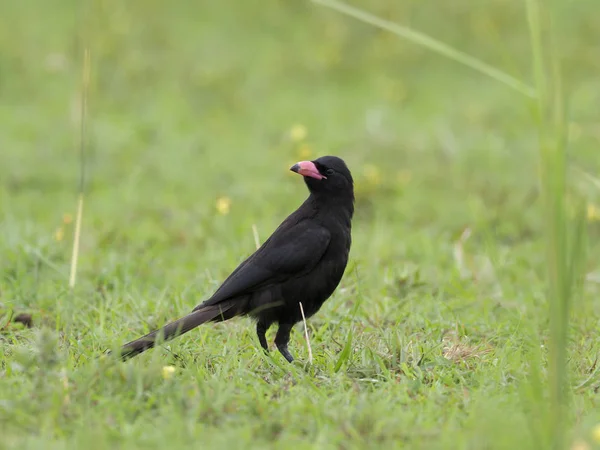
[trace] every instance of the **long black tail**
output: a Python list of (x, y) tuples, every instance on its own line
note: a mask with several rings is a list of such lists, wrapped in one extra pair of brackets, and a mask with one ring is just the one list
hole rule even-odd
[(227, 302), (216, 305), (207, 306), (201, 309), (195, 311), (169, 324), (142, 337), (123, 345), (119, 353), (122, 360), (127, 360), (149, 349), (154, 348), (160, 335), (161, 342), (165, 342), (181, 335), (207, 322), (215, 320), (225, 320), (238, 314), (232, 315), (230, 309), (236, 304), (233, 302)]

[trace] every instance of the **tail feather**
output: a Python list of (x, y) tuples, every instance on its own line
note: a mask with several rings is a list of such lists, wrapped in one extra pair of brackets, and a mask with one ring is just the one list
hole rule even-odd
[(122, 360), (127, 360), (154, 347), (160, 336), (161, 342), (165, 342), (181, 335), (207, 322), (217, 319), (222, 315), (222, 320), (231, 317), (231, 313), (226, 315), (224, 313), (231, 309), (235, 304), (234, 302), (213, 305), (197, 310), (169, 324), (142, 337), (123, 345), (120, 350), (119, 354)]

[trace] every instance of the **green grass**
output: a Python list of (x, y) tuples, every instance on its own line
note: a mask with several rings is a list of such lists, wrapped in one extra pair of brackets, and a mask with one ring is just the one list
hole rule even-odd
[[(555, 52), (562, 57), (562, 87), (567, 106), (568, 155), (565, 163), (552, 124), (552, 97), (535, 106), (519, 92), (414, 44), (309, 2), (181, 2), (171, 6), (155, 1), (107, 1), (79, 10), (76, 2), (11, 2), (0, 16), (0, 447), (5, 448), (183, 448), (200, 445), (210, 448), (544, 448), (550, 438), (541, 430), (561, 418), (567, 447), (582, 439), (593, 449), (592, 428), (600, 421), (597, 372), (599, 309), (598, 262), (600, 223), (591, 213), (586, 225), (585, 280), (570, 298), (568, 273), (548, 271), (569, 262), (574, 229), (560, 202), (574, 208), (580, 198), (600, 209), (600, 191), (583, 175), (566, 181), (569, 195), (563, 197), (560, 181), (564, 165), (599, 178), (597, 122), (598, 18), (595, 1), (555, 2)], [(269, 357), (260, 352), (251, 321), (243, 319), (204, 327), (125, 364), (96, 356), (183, 314), (212, 293), (239, 261), (254, 249), (253, 224), (262, 241), (307, 195), (302, 181), (286, 169), (309, 153), (342, 155), (356, 175), (357, 207), (350, 264), (339, 290), (308, 323), (314, 360), (310, 366), (301, 326), (296, 327), (290, 347), (299, 362), (289, 366), (275, 350)], [(540, 87), (533, 65), (526, 5), (517, 1), (408, 1), (397, 5), (379, 0), (353, 3), (370, 12), (415, 29), (479, 59), (529, 85)], [(77, 286), (67, 288), (74, 226), (64, 214), (75, 216), (79, 175), (77, 120), (84, 35), (90, 41), (92, 72), (89, 102), (87, 181)], [(550, 387), (561, 386), (563, 378), (570, 384), (564, 415), (547, 418)], [(565, 376), (553, 382), (553, 352), (562, 345), (555, 335), (567, 336)], [(7, 322), (12, 313), (31, 312), (36, 326), (30, 330)], [(298, 143), (290, 139), (290, 130), (301, 123), (308, 135)], [(569, 333), (564, 334), (563, 300), (571, 298)], [(220, 214), (215, 205), (222, 196), (232, 200), (228, 214)], [(162, 377), (166, 365), (177, 367), (172, 379)]]

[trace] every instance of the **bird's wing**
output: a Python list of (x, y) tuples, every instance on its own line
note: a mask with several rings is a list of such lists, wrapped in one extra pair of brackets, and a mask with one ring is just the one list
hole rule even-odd
[(327, 249), (330, 241), (330, 232), (325, 228), (309, 220), (304, 220), (286, 229), (279, 228), (257, 251), (242, 263), (223, 283), (211, 298), (204, 302), (203, 305), (215, 304), (227, 299), (250, 292), (266, 285), (276, 283), (310, 271), (320, 260)]

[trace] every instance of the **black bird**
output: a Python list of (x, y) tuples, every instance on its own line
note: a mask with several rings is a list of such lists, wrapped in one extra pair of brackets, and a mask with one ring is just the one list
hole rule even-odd
[(274, 342), (281, 354), (291, 363), (294, 359), (288, 350), (291, 329), (302, 317), (299, 303), (301, 303), (306, 317), (314, 315), (331, 295), (338, 285), (346, 268), (351, 242), (351, 221), (354, 209), (353, 178), (343, 159), (333, 156), (325, 156), (312, 161), (302, 161), (292, 166), (290, 170), (303, 176), (310, 194), (301, 206), (286, 218), (264, 244), (237, 267), (210, 298), (199, 305), (188, 315), (121, 347), (120, 352), (121, 359), (127, 359), (154, 347), (159, 336), (165, 341), (187, 332), (206, 322), (227, 320), (236, 316), (249, 315), (257, 321), (256, 329), (260, 345), (267, 351), (266, 331), (274, 323), (279, 324)]

